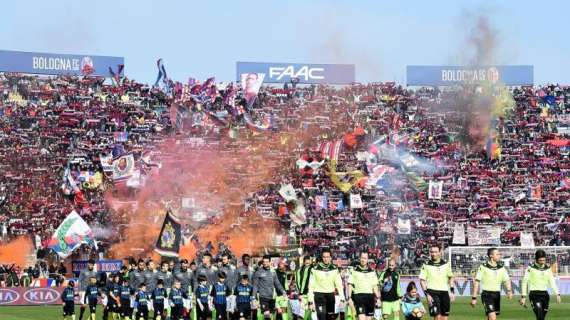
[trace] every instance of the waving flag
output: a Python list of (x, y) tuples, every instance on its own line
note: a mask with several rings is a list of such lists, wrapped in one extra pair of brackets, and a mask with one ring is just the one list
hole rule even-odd
[(376, 186), (378, 186), (382, 179), (385, 174), (394, 172), (396, 169), (392, 167), (384, 165), (375, 165), (370, 171), (369, 177), (367, 182), (367, 186), (371, 187)]
[(157, 64), (158, 72), (157, 78), (154, 85), (156, 88), (158, 85), (160, 80), (162, 79), (162, 81), (166, 83), (167, 81), (167, 74), (162, 60), (161, 58), (157, 60)]
[(131, 177), (134, 171), (134, 158), (132, 154), (128, 154), (120, 157), (113, 161), (113, 167), (112, 174), (113, 172), (113, 177), (114, 181), (127, 179)]
[(57, 229), (48, 244), (48, 248), (53, 250), (62, 258), (66, 258), (77, 248), (82, 244), (87, 244), (92, 246), (97, 250), (97, 244), (93, 236), (92, 230), (76, 211), (72, 211), (64, 220)]
[(162, 256), (174, 257), (178, 257), (182, 237), (181, 230), (181, 224), (177, 218), (169, 209), (166, 215), (158, 238), (155, 247), (155, 251)]
[(285, 202), (294, 201), (298, 200), (297, 199), (296, 193), (294, 187), (290, 184), (285, 184), (287, 185), (282, 185), (279, 191), (278, 191), (280, 195), (284, 198)]
[(241, 75), (241, 85), (243, 89), (243, 93), (247, 103), (247, 107), (249, 108), (252, 106), (256, 99), (264, 79), (265, 74), (261, 73), (245, 73)]

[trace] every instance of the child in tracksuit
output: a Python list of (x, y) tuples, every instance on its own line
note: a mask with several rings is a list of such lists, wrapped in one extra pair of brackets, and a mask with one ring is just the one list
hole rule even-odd
[(226, 274), (222, 270), (218, 274), (218, 281), (212, 287), (210, 295), (213, 297), (213, 303), (216, 311), (217, 319), (220, 320), (227, 320), (227, 296), (231, 295), (231, 291), (229, 287), (225, 283)]
[[(406, 320), (418, 320), (422, 318), (423, 314), (425, 314), (425, 310), (417, 293), (417, 288), (414, 282), (410, 282), (407, 287), (406, 292), (403, 298), (402, 305), (402, 311), (404, 315)], [(413, 314), (414, 309), (418, 309), (421, 313), (419, 317)]]
[(137, 310), (135, 318), (137, 320), (142, 320), (140, 319), (147, 320), (148, 318), (149, 310), (148, 305), (149, 307), (149, 299), (148, 295), (146, 291), (146, 286), (143, 282), (143, 284), (141, 284), (139, 290), (136, 295), (135, 298), (135, 307)]
[(195, 293), (197, 305), (197, 316), (198, 320), (205, 320), (211, 318), (211, 311), (209, 305), (210, 289), (208, 285), (208, 281), (206, 276), (201, 273), (198, 277), (198, 285), (195, 290)]
[(69, 287), (65, 288), (61, 298), (62, 298), (63, 306), (63, 318), (65, 319), (69, 316), (73, 320), (75, 320), (75, 311), (74, 313), (75, 306), (74, 299), (76, 295), (74, 291), (74, 283), (73, 281), (69, 281), (68, 286)]
[(167, 293), (162, 279), (157, 279), (157, 287), (153, 290), (151, 298), (153, 302), (154, 316), (155, 320), (166, 319), (165, 308), (165, 300), (167, 297)]
[(235, 288), (233, 293), (236, 297), (236, 304), (235, 320), (246, 319), (251, 319), (251, 303), (254, 299), (253, 292), (253, 288), (248, 282), (248, 274), (243, 274), (240, 281)]
[(174, 285), (170, 291), (169, 300), (170, 300), (172, 320), (181, 320), (183, 316), (184, 308), (184, 299), (188, 299), (188, 296), (185, 291), (182, 290), (180, 281), (176, 280), (174, 283)]
[(120, 305), (121, 315), (122, 319), (126, 320), (130, 320), (133, 311), (132, 306), (131, 300), (132, 300), (134, 294), (134, 290), (130, 287), (128, 278), (122, 279), (122, 284), (120, 288)]

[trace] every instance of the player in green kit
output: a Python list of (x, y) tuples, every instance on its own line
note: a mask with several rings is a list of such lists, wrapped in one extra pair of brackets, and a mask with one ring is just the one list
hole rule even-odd
[(548, 291), (547, 291), (550, 287), (555, 294), (557, 299), (557, 303), (561, 303), (561, 297), (552, 272), (549, 265), (546, 262), (546, 252), (540, 248), (535, 254), (535, 263), (528, 267), (524, 275), (522, 282), (522, 292), (520, 302), (521, 305), (525, 306), (527, 291), (534, 312), (537, 320), (544, 320), (549, 309), (549, 303), (550, 297)]
[(447, 320), (449, 316), (451, 302), (455, 300), (454, 292), (455, 292), (453, 275), (450, 262), (441, 259), (441, 251), (440, 247), (436, 245), (432, 245), (429, 250), (430, 260), (422, 266), (419, 277), (422, 289), (428, 300), (430, 315), (434, 317), (434, 320)]
[(378, 279), (374, 269), (370, 268), (368, 261), (368, 253), (364, 251), (360, 253), (359, 260), (359, 264), (355, 267), (349, 269), (348, 286), (348, 301), (351, 308), (358, 317), (358, 320), (370, 320), (374, 315), (374, 310), (375, 300), (378, 305), (380, 298), (378, 286)]
[(501, 260), (501, 254), (497, 248), (489, 248), (487, 251), (488, 261), (479, 267), (476, 274), (472, 295), (471, 304), (474, 308), (477, 302), (477, 295), (481, 286), (481, 299), (488, 320), (496, 320), (500, 312), (501, 286), (504, 282), (507, 289), (507, 296), (510, 301), (513, 296), (512, 288), (509, 275)]

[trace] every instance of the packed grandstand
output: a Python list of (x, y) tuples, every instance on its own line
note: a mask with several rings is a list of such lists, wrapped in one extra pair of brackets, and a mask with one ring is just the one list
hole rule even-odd
[[(430, 89), (407, 89), (394, 83), (356, 84), (342, 88), (319, 85), (286, 88), (262, 87), (255, 103), (249, 107), (243, 103), (241, 89), (236, 85), (224, 85), (218, 89), (212, 79), (205, 84), (183, 85), (179, 83), (167, 89), (150, 86), (124, 78), (119, 85), (106, 84), (99, 78), (25, 76), (17, 74), (2, 74), (0, 79), (2, 142), (2, 213), (0, 223), (4, 241), (23, 235), (37, 236), (38, 250), (46, 248), (55, 230), (66, 216), (74, 209), (90, 226), (120, 231), (115, 210), (105, 198), (105, 194), (123, 192), (126, 200), (144, 186), (139, 183), (171, 155), (157, 148), (168, 139), (189, 145), (189, 149), (228, 148), (247, 148), (251, 142), (251, 135), (263, 138), (296, 129), (316, 134), (304, 145), (296, 145), (294, 149), (275, 148), (275, 155), (286, 167), (265, 186), (242, 201), (242, 211), (257, 215), (257, 219), (278, 220), (290, 245), (297, 244), (309, 253), (324, 244), (336, 250), (339, 259), (351, 260), (363, 246), (380, 257), (397, 245), (402, 249), (402, 263), (414, 271), (425, 258), (427, 245), (436, 242), (451, 246), (455, 225), (462, 224), (467, 228), (500, 227), (500, 245), (519, 245), (521, 233), (531, 233), (536, 244), (553, 246), (569, 244), (570, 234), (566, 220), (568, 193), (567, 169), (569, 140), (565, 136), (568, 123), (567, 110), (570, 88), (553, 85), (517, 88), (510, 91), (516, 104), (495, 126), (500, 135), (498, 153), (490, 156), (483, 143), (464, 144), (461, 135), (461, 112), (447, 106), (470, 94), (466, 88), (449, 92)], [(116, 158), (132, 154), (139, 181), (116, 181), (102, 162), (106, 154)], [(296, 198), (303, 199), (305, 211), (301, 222), (280, 192), (282, 186), (292, 186)], [(429, 197), (429, 182), (442, 183), (441, 195)], [(245, 112), (260, 120), (271, 115), (272, 127), (259, 125)], [(117, 240), (111, 236), (98, 238), (104, 245), (99, 249), (104, 256), (107, 244)], [(207, 92), (207, 101), (199, 100), (193, 92)], [(214, 219), (224, 212), (206, 213), (206, 218)], [(68, 174), (78, 190), (70, 190)], [(186, 228), (184, 237), (191, 237), (191, 228)], [(403, 155), (408, 157), (408, 164), (401, 165)], [(357, 194), (362, 204), (352, 203)]]

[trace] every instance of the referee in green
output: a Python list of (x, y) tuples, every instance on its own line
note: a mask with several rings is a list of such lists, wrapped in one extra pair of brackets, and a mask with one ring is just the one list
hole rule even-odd
[(522, 282), (522, 293), (520, 301), (520, 304), (524, 306), (526, 302), (526, 297), (527, 293), (537, 320), (544, 320), (549, 309), (549, 303), (550, 297), (548, 291), (547, 291), (550, 287), (555, 294), (557, 299), (557, 303), (561, 303), (561, 297), (552, 272), (549, 265), (546, 262), (546, 252), (540, 248), (535, 254), (535, 263), (528, 267), (524, 274)]
[(380, 302), (380, 298), (378, 286), (378, 279), (375, 270), (371, 268), (368, 263), (368, 252), (364, 251), (359, 254), (359, 264), (353, 268), (349, 268), (348, 287), (348, 302), (355, 314), (353, 314), (353, 320), (357, 314), (359, 320), (370, 320), (374, 315), (374, 305)]
[(451, 263), (441, 259), (441, 251), (440, 247), (436, 245), (432, 245), (429, 250), (430, 260), (422, 266), (419, 277), (421, 286), (427, 298), (430, 314), (434, 320), (447, 320), (450, 313), (450, 303), (455, 300), (454, 291), (455, 293), (454, 283), (454, 279), (451, 267)]
[(501, 254), (497, 248), (488, 248), (487, 253), (488, 261), (484, 264), (480, 265), (476, 274), (472, 293), (471, 304), (474, 308), (477, 302), (477, 295), (481, 286), (481, 300), (484, 306), (485, 313), (488, 320), (496, 320), (498, 315), (500, 314), (501, 285), (504, 283), (507, 289), (507, 296), (510, 301), (513, 296), (512, 288), (510, 278), (506, 269), (501, 261)]
[(339, 297), (341, 304), (345, 299), (342, 280), (339, 269), (332, 262), (332, 257), (330, 249), (324, 248), (321, 252), (321, 261), (311, 269), (309, 280), (308, 298), (309, 302), (309, 307), (312, 312), (316, 311), (317, 320), (334, 320), (338, 317), (335, 311), (335, 292)]

